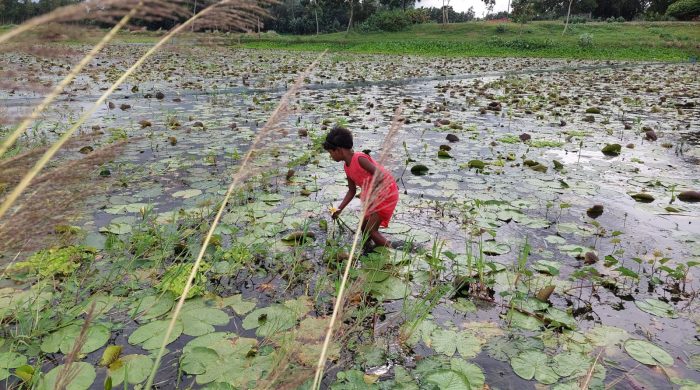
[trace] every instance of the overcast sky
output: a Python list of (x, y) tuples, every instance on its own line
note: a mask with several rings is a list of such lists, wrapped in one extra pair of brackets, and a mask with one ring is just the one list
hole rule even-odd
[[(476, 17), (484, 17), (486, 10), (483, 0), (450, 0), (449, 4), (458, 12), (468, 11), (469, 7), (474, 7)], [(442, 7), (443, 3), (443, 0), (422, 0), (416, 3), (416, 8), (421, 7)], [(493, 12), (506, 11), (508, 4), (508, 0), (496, 0), (496, 3)]]

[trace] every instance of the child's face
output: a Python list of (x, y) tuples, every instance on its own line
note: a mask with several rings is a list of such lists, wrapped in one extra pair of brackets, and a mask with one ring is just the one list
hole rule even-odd
[(342, 161), (343, 160), (341, 150), (340, 148), (335, 148), (337, 149), (329, 149), (328, 152), (331, 158), (336, 162)]

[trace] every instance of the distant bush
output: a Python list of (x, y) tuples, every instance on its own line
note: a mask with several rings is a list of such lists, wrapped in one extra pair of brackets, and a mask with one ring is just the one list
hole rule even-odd
[(507, 28), (505, 24), (499, 24), (496, 28), (496, 33), (502, 34), (507, 32)]
[[(574, 16), (569, 19), (569, 24), (584, 24), (588, 22), (588, 18), (580, 16)], [(563, 19), (563, 22), (566, 23), (566, 19)]]
[(359, 26), (359, 30), (367, 32), (378, 31), (395, 32), (407, 29), (412, 23), (412, 17), (406, 12), (399, 10), (394, 10), (392, 11), (381, 11), (373, 14)]
[(700, 0), (678, 0), (672, 4), (667, 8), (666, 15), (682, 20), (690, 20), (700, 16)]
[(642, 14), (640, 18), (641, 20), (653, 22), (654, 21), (668, 21), (672, 18), (668, 15), (660, 13), (653, 11), (649, 11), (643, 14)]
[(429, 23), (431, 20), (428, 10), (423, 8), (417, 9), (410, 9), (405, 12), (412, 24), (418, 24)]
[(578, 45), (583, 48), (589, 48), (593, 46), (593, 38), (591, 34), (587, 33), (584, 33), (579, 36), (578, 41)]
[(619, 23), (623, 23), (627, 20), (625, 18), (621, 16), (616, 18), (616, 17), (611, 16), (605, 20), (608, 23), (613, 23), (617, 22)]

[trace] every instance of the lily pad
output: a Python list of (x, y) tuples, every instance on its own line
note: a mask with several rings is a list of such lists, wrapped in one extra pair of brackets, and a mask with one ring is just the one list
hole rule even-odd
[(655, 299), (649, 299), (635, 301), (636, 306), (641, 310), (648, 313), (661, 317), (670, 318), (677, 318), (678, 316), (673, 306), (665, 302)]
[(415, 165), (410, 169), (412, 174), (419, 176), (426, 175), (430, 169), (424, 165), (420, 164), (417, 165)]
[(178, 191), (172, 194), (172, 196), (178, 198), (187, 199), (201, 195), (203, 193), (202, 190), (198, 189), (190, 189), (188, 190), (184, 190)]
[(641, 363), (649, 365), (657, 365), (672, 366), (674, 362), (673, 358), (664, 350), (653, 344), (643, 340), (632, 339), (625, 342), (624, 347), (630, 356)]
[[(64, 354), (68, 354), (73, 350), (76, 339), (79, 337), (82, 325), (73, 324), (62, 328), (51, 334), (44, 339), (40, 347), (43, 352), (48, 353), (53, 353), (60, 352)], [(106, 344), (110, 336), (110, 330), (106, 326), (98, 324), (99, 325), (93, 325), (88, 328), (87, 336), (80, 351), (81, 354), (86, 354), (97, 350)]]
[(466, 376), (461, 373), (451, 370), (439, 370), (428, 374), (424, 378), (425, 381), (432, 384), (441, 390), (462, 390), (471, 388), (470, 384)]
[(27, 360), (26, 356), (13, 352), (2, 352), (0, 355), (0, 381), (7, 379), (10, 375), (9, 369), (17, 368), (26, 364)]
[(260, 337), (268, 337), (273, 335), (278, 332), (290, 329), (296, 325), (297, 317), (292, 310), (280, 304), (273, 305), (255, 310), (247, 315), (242, 324), (243, 328), (247, 330), (256, 329), (256, 335)]
[(143, 382), (148, 378), (153, 366), (153, 361), (151, 357), (145, 355), (135, 354), (124, 356), (110, 365), (108, 371), (109, 375), (112, 379), (112, 385), (115, 386), (119, 385), (124, 382), (131, 384), (138, 384)]
[(533, 350), (529, 350), (521, 353), (512, 359), (511, 360), (511, 365), (515, 373), (522, 378), (528, 380), (532, 380), (533, 378), (544, 384), (553, 384), (559, 380), (559, 375), (554, 371), (552, 361), (544, 352)]
[[(69, 378), (70, 380), (64, 389), (68, 390), (86, 390), (90, 388), (95, 380), (96, 374), (94, 367), (88, 363), (82, 362), (73, 362), (69, 369), (71, 374)], [(59, 365), (48, 372), (40, 381), (38, 387), (39, 390), (54, 390), (58, 379), (58, 377), (66, 365)]]
[(228, 306), (232, 308), (236, 314), (241, 315), (245, 314), (249, 312), (255, 308), (256, 304), (254, 301), (247, 301), (243, 299), (241, 294), (237, 294), (226, 298), (222, 298), (220, 302), (220, 306), (223, 307)]
[[(133, 345), (140, 345), (147, 350), (152, 350), (160, 348), (167, 331), (170, 321), (171, 320), (156, 320), (138, 328), (128, 337), (128, 342)], [(175, 324), (172, 332), (166, 344), (169, 344), (176, 340), (183, 332), (184, 327), (182, 323), (179, 319)]]

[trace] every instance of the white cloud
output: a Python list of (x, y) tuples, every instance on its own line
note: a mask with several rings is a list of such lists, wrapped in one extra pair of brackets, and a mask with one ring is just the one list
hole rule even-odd
[[(452, 6), (455, 11), (460, 12), (466, 12), (471, 7), (473, 7), (477, 17), (483, 17), (487, 11), (483, 1), (479, 0), (450, 0), (449, 5)], [(443, 4), (443, 0), (422, 0), (416, 3), (416, 8), (423, 7), (435, 7), (440, 8)], [(506, 11), (509, 3), (508, 0), (496, 0), (493, 12)]]

